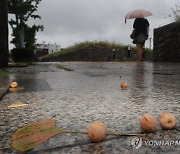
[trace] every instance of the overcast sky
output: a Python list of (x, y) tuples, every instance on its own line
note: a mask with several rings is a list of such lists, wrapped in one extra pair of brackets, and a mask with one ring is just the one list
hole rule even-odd
[[(149, 20), (150, 26), (150, 37), (153, 37), (153, 29), (158, 27), (172, 22), (173, 18), (167, 16), (172, 13), (171, 8), (176, 6), (176, 4), (180, 5), (179, 0), (42, 0), (39, 6), (37, 13), (41, 16), (42, 20), (37, 20), (33, 23), (44, 25), (44, 32), (38, 32), (36, 38), (38, 43), (42, 43), (43, 40), (47, 43), (55, 43), (59, 44), (63, 48), (74, 44), (80, 42), (84, 41), (103, 40), (113, 41), (117, 43), (129, 44), (132, 45), (132, 41), (129, 37), (132, 30), (133, 19), (129, 19), (125, 25), (124, 16), (129, 12), (136, 9), (145, 9), (151, 11), (154, 15), (146, 18)], [(147, 41), (146, 46), (149, 46), (149, 41)]]

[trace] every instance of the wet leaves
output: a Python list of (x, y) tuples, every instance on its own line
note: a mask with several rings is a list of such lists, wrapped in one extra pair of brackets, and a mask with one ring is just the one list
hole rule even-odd
[(44, 142), (53, 136), (62, 132), (61, 129), (57, 128), (55, 125), (55, 121), (52, 119), (47, 119), (49, 120), (45, 120), (38, 122), (33, 122), (17, 130), (12, 136), (12, 147), (16, 149), (17, 150), (24, 151), (22, 152), (27, 151), (31, 149)]

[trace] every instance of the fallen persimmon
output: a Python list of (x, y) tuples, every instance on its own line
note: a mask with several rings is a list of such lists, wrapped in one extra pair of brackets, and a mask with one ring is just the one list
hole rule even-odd
[(176, 120), (174, 115), (172, 113), (166, 112), (160, 115), (160, 119), (158, 120), (160, 120), (160, 124), (162, 128), (167, 129), (171, 129), (175, 128), (176, 124)]
[(105, 124), (99, 121), (95, 121), (97, 122), (92, 123), (88, 128), (87, 132), (88, 136), (92, 142), (99, 142), (103, 141), (106, 137), (107, 131)]
[(146, 132), (152, 132), (156, 130), (157, 128), (157, 121), (152, 115), (148, 114), (144, 114), (140, 119), (140, 124), (142, 129)]
[(123, 88), (127, 88), (127, 83), (124, 81), (122, 81), (120, 85), (122, 89)]
[(10, 87), (13, 88), (17, 88), (18, 85), (17, 82), (13, 81), (12, 83), (11, 81)]

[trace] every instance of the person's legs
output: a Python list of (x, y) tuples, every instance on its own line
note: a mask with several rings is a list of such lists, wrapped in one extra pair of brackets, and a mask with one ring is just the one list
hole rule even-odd
[(138, 62), (143, 61), (143, 56), (142, 58), (144, 44), (146, 39), (146, 36), (142, 34), (140, 34), (137, 38), (137, 44), (136, 45), (137, 49), (136, 53), (137, 51), (137, 60)]
[(136, 44), (136, 59), (138, 62), (139, 58), (139, 44)]
[(143, 44), (140, 44), (139, 47), (139, 60), (142, 61), (143, 59), (142, 55), (143, 53)]
[(143, 54), (143, 44), (138, 44), (140, 43), (136, 44), (136, 50), (137, 60), (138, 62), (143, 61), (142, 52)]
[(136, 50), (137, 60), (138, 62), (141, 61), (142, 56), (141, 51), (142, 53), (141, 49), (142, 51), (141, 46), (138, 42), (138, 44), (136, 44)]

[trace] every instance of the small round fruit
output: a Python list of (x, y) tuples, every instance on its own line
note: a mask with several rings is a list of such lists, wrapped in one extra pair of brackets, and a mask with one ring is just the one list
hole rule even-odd
[(17, 82), (11, 82), (10, 87), (12, 88), (16, 88), (18, 86)]
[(171, 129), (175, 128), (176, 124), (176, 120), (174, 115), (171, 113), (167, 112), (160, 115), (160, 124), (162, 128), (167, 129)]
[(156, 130), (157, 128), (157, 121), (156, 120), (152, 115), (148, 114), (145, 114), (141, 117), (140, 122), (141, 128), (146, 132), (152, 132)]
[(106, 137), (107, 130), (105, 124), (99, 121), (95, 121), (97, 122), (92, 123), (88, 128), (87, 132), (88, 136), (92, 142), (99, 142), (103, 141)]
[(123, 83), (122, 81), (120, 85), (121, 87), (122, 88), (127, 88), (127, 84), (124, 80)]

